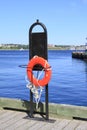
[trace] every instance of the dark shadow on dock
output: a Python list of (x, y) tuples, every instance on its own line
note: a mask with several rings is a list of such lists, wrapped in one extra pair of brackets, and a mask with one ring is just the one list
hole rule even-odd
[[(21, 104), (17, 104), (13, 103), (13, 105), (7, 106), (3, 106), (3, 109), (16, 111), (25, 112), (26, 112), (28, 116), (27, 117), (31, 116), (30, 115), (30, 105), (31, 105), (30, 101), (23, 100), (22, 99)], [(44, 121), (45, 119), (45, 113), (46, 115), (44, 108), (44, 104), (40, 102), (39, 101), (38, 109), (36, 109), (36, 103), (33, 102), (32, 106), (33, 116), (34, 118), (34, 114), (38, 114), (42, 116), (40, 117), (43, 117)], [(40, 118), (40, 119), (41, 119), (42, 118)]]
[[(36, 103), (32, 103), (32, 110), (33, 114), (32, 118), (31, 115), (30, 111), (30, 107), (31, 103), (29, 102), (23, 101), (23, 107), (27, 108), (26, 109), (27, 115), (28, 113), (27, 119), (29, 117), (31, 117), (31, 118), (31, 119), (34, 118), (35, 119), (37, 117), (34, 117), (35, 114), (39, 114), (42, 118), (43, 116), (43, 120), (46, 120), (44, 115), (47, 114), (43, 111), (45, 111), (44, 108), (44, 104), (40, 102), (39, 101), (38, 109), (36, 109)], [(40, 119), (41, 121), (41, 118)]]
[(87, 121), (87, 118), (77, 117), (73, 117), (74, 120), (78, 120)]

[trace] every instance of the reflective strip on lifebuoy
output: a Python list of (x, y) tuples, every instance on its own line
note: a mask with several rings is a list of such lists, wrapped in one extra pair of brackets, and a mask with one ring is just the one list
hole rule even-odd
[[(47, 60), (44, 59), (44, 58), (36, 56), (34, 56), (30, 61), (27, 66), (27, 75), (30, 81), (30, 83), (31, 81), (33, 85), (34, 84), (36, 86), (43, 86), (47, 85), (50, 80), (51, 76), (51, 72), (52, 74), (51, 69), (51, 68), (47, 61)], [(45, 73), (43, 78), (38, 80), (33, 74), (33, 69), (35, 65), (39, 65), (38, 64), (42, 66), (44, 69), (44, 71)]]

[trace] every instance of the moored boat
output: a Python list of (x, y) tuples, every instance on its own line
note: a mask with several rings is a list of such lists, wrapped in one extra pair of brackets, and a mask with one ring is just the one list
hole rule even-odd
[(72, 52), (72, 58), (83, 59), (83, 60), (87, 60), (87, 42), (85, 46), (85, 51), (84, 52), (78, 51), (80, 52), (74, 51), (76, 52)]

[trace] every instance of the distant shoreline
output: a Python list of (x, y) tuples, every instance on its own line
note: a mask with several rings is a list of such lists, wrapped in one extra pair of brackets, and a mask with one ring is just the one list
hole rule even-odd
[[(30, 49), (22, 49), (24, 50), (17, 49), (0, 49), (0, 51), (26, 51)], [(48, 50), (62, 50), (60, 51), (65, 50), (71, 50), (69, 49), (64, 49), (52, 48), (48, 48)]]
[[(71, 50), (69, 48), (65, 48), (53, 47), (48, 47), (48, 50)], [(13, 49), (15, 48), (11, 49), (5, 48), (6, 49), (2, 48), (4, 49), (0, 49), (0, 52), (2, 50), (6, 51), (4, 50), (20, 50), (18, 51), (30, 50), (28, 49), (21, 49), (17, 48)]]
[[(51, 46), (53, 45), (48, 45), (48, 50), (85, 50), (85, 45), (81, 45), (77, 46), (73, 45), (57, 45)], [(23, 51), (24, 50), (28, 50), (29, 46), (29, 45), (15, 44), (0, 44), (0, 50), (18, 50)]]

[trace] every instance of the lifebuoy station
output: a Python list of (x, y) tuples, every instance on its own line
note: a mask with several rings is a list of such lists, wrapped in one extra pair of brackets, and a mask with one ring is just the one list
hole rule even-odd
[[(52, 70), (51, 66), (48, 62), (48, 58), (47, 41), (47, 30), (44, 24), (40, 22), (38, 20), (30, 26), (29, 33), (29, 60), (27, 64), (28, 65), (21, 65), (19, 66), (26, 69), (26, 79), (27, 83), (26, 87), (29, 92), (29, 100), (14, 99), (8, 98), (4, 98), (0, 97), (0, 130), (11, 130), (15, 129), (20, 130), (36, 130), (34, 129), (43, 130), (49, 130), (47, 129), (54, 130), (60, 130), (58, 129), (65, 130), (75, 130), (79, 129), (84, 130), (82, 129), (87, 130), (87, 107), (81, 106), (77, 106), (65, 104), (63, 104), (49, 103), (48, 96), (48, 84), (51, 78)], [(42, 30), (38, 31), (34, 30), (39, 26)], [(42, 95), (44, 100), (45, 101), (41, 101)], [(86, 55), (87, 49), (87, 48), (86, 48), (85, 53)]]
[[(36, 112), (44, 116), (47, 121), (49, 118), (48, 100), (48, 84), (51, 78), (51, 74), (52, 72), (50, 64), (48, 62), (48, 57), (47, 40), (47, 30), (44, 24), (38, 21), (40, 20), (37, 20), (34, 24), (32, 24), (29, 30), (29, 63), (27, 65), (27, 71), (26, 69), (27, 74), (27, 78), (29, 82), (27, 85), (27, 86), (30, 90), (30, 109), (29, 116), (32, 118), (35, 113), (35, 109), (40, 109), (40, 111), (38, 112)], [(45, 91), (45, 112), (43, 112), (44, 109), (42, 103), (40, 102), (41, 96), (43, 92), (44, 89)], [(41, 27), (43, 31), (41, 32), (35, 32), (33, 31), (36, 26), (37, 28), (37, 26)], [(34, 107), (34, 103), (35, 101), (35, 105)]]

